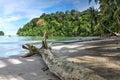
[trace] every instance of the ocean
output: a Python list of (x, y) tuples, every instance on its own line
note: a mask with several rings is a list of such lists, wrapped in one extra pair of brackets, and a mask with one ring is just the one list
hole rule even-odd
[(0, 36), (0, 57), (7, 57), (15, 55), (21, 55), (27, 52), (27, 50), (22, 49), (22, 45), (27, 43), (30, 44), (35, 45), (39, 47), (41, 46), (41, 38), (43, 37), (37, 37), (39, 36), (35, 37), (32, 37), (28, 36), (26, 37), (22, 36), (24, 37), (16, 36)]
[[(41, 47), (41, 43), (42, 37), (38, 36), (0, 36), (0, 57), (7, 57), (17, 55), (21, 55), (27, 52), (28, 51), (24, 49), (23, 50), (22, 45), (26, 44), (30, 44), (40, 48)], [(96, 39), (99, 37), (50, 37), (47, 41), (49, 46), (50, 45), (53, 43), (59, 43), (59, 42), (62, 43), (60, 42), (65, 43), (69, 43), (73, 42), (84, 41), (89, 40)], [(56, 44), (52, 45), (54, 46)]]

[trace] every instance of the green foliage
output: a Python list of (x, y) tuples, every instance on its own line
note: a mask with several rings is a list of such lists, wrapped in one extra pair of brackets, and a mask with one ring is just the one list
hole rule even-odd
[[(95, 7), (90, 7), (90, 8), (82, 12), (81, 12), (74, 10), (63, 12), (59, 12), (48, 14), (43, 13), (39, 18), (35, 18), (33, 19), (29, 22), (22, 27), (24, 28), (20, 28), (17, 32), (18, 35), (23, 36), (42, 36), (46, 31), (48, 32), (50, 36), (97, 36), (103, 34), (107, 34), (110, 32), (105, 29), (106, 26), (108, 30), (109, 29), (114, 32), (119, 32), (120, 30), (120, 5), (118, 4), (119, 0), (114, 0), (112, 3), (112, 0), (105, 1), (101, 0), (95, 0), (96, 4), (98, 1), (100, 4), (100, 9), (99, 11), (95, 9), (93, 8)], [(90, 0), (88, 1), (93, 1), (91, 0)]]
[[(100, 20), (98, 22), (100, 23), (98, 23), (100, 27), (104, 27), (103, 26), (107, 28), (105, 29), (108, 29), (114, 32), (116, 32), (120, 33), (120, 0), (94, 0), (95, 2), (99, 2), (100, 6), (100, 10), (99, 15), (100, 13), (99, 17), (102, 17), (98, 19)], [(106, 31), (104, 31), (104, 29), (102, 30), (106, 33), (109, 33)], [(90, 3), (92, 0), (89, 0)]]
[(4, 32), (2, 31), (0, 31), (0, 36), (4, 36)]
[(24, 28), (20, 28), (17, 32), (18, 35), (23, 36), (42, 36), (46, 30), (50, 35), (51, 36), (86, 36), (93, 35), (91, 30), (92, 30), (90, 26), (91, 22), (90, 18), (91, 14), (90, 13), (90, 9), (88, 9), (82, 12), (76, 11), (77, 10), (66, 11), (65, 13), (63, 12), (59, 12), (48, 14), (43, 13), (39, 18), (35, 18), (33, 19), (29, 22), (22, 27)]

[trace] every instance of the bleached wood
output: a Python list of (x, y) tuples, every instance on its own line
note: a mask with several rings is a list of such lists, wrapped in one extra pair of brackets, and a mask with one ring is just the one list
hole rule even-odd
[(31, 56), (35, 54), (39, 54), (42, 58), (43, 60), (46, 64), (50, 71), (60, 78), (62, 80), (107, 80), (103, 78), (96, 74), (93, 70), (86, 68), (83, 66), (82, 65), (71, 62), (65, 61), (58, 57), (52, 52), (50, 47), (48, 47), (46, 40), (48, 36), (47, 32), (46, 34), (45, 32), (42, 42), (42, 46), (41, 48), (37, 48), (34, 46), (30, 45), (26, 44), (28, 45), (23, 45), (23, 48), (29, 50), (29, 53), (28, 53), (24, 55), (23, 56), (23, 57), (27, 57)]

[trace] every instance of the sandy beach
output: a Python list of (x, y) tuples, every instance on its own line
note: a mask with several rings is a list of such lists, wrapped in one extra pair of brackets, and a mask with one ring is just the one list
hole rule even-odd
[[(63, 44), (61, 43), (57, 45), (52, 46), (52, 52), (54, 53), (64, 60), (70, 61), (81, 64), (83, 66), (93, 70), (99, 75), (107, 80), (120, 80), (120, 39), (118, 38), (110, 38), (112, 39), (97, 40), (91, 41), (79, 42), (67, 44)], [(36, 55), (28, 58), (22, 58), (19, 56), (14, 56), (7, 58), (0, 58), (0, 80), (59, 80), (56, 76), (49, 71), (50, 70), (45, 71), (42, 69), (46, 66), (43, 61), (39, 56)]]
[(45, 66), (44, 62), (42, 60), (39, 56), (34, 56), (27, 58), (22, 58), (19, 56), (12, 56), (14, 57), (4, 58), (0, 58), (0, 80), (59, 80), (54, 74), (50, 73), (50, 72), (49, 70), (45, 71), (44, 72), (42, 68), (46, 67)]

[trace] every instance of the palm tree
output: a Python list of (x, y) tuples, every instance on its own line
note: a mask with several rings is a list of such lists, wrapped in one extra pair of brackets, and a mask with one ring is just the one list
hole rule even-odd
[[(93, 1), (100, 4), (100, 11), (102, 15), (100, 16), (102, 17), (100, 21), (99, 19), (100, 22), (99, 22), (103, 28), (104, 28), (111, 33), (117, 36), (118, 35), (114, 33), (117, 32), (119, 32), (120, 30), (120, 7), (119, 3), (120, 5), (120, 0), (95, 0)], [(89, 0), (89, 4), (91, 1), (93, 0)], [(116, 24), (114, 28), (113, 24)]]
[(94, 32), (94, 28), (96, 24), (97, 26), (98, 19), (97, 21), (98, 12), (95, 8), (94, 10), (94, 7), (90, 7), (89, 12), (90, 10), (90, 20), (91, 18), (90, 22), (91, 26), (91, 31)]

